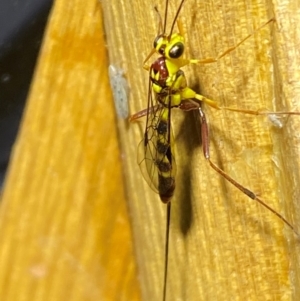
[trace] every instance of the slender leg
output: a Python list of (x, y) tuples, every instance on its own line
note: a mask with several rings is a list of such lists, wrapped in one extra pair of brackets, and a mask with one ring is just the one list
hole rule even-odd
[(134, 114), (129, 117), (129, 121), (132, 122), (133, 122), (140, 118), (148, 115), (149, 114), (150, 114), (155, 111), (159, 108), (159, 105), (157, 105), (155, 106), (141, 110)]
[(208, 161), (211, 167), (221, 175), (228, 181), (243, 193), (253, 200), (254, 200), (261, 204), (262, 205), (274, 214), (284, 222), (296, 235), (299, 240), (300, 237), (299, 233), (295, 230), (295, 229), (290, 222), (287, 221), (284, 217), (269, 206), (263, 201), (253, 192), (236, 181), (226, 173), (222, 170), (210, 160), (209, 143), (209, 137), (208, 126), (205, 115), (200, 106), (198, 109), (200, 114), (201, 128), (201, 133), (203, 149), (204, 156)]
[(182, 60), (183, 65), (181, 66), (186, 65), (191, 63), (196, 64), (206, 64), (216, 62), (223, 57), (229, 53), (233, 51), (237, 48), (248, 39), (260, 30), (265, 26), (271, 22), (275, 21), (275, 18), (272, 18), (269, 20), (261, 26), (253, 31), (253, 32), (240, 41), (240, 42), (233, 46), (229, 48), (220, 54), (216, 57), (212, 57), (204, 59), (190, 59)]
[(300, 115), (300, 112), (292, 112), (286, 111), (272, 112), (264, 110), (250, 110), (234, 108), (226, 107), (219, 107), (219, 109), (224, 110), (236, 112), (245, 114), (256, 115)]
[[(259, 116), (263, 115), (267, 116), (268, 115), (300, 115), (300, 112), (292, 112), (288, 111), (274, 112), (262, 110), (248, 110), (235, 108), (225, 107), (218, 106), (216, 102), (205, 97), (199, 94), (195, 94), (196, 98), (192, 99), (188, 99), (182, 100), (181, 104), (180, 104), (179, 108), (184, 111), (188, 111), (198, 109), (202, 101), (203, 102), (216, 109), (236, 112), (246, 114)], [(156, 105), (156, 106), (145, 109), (142, 110), (130, 116), (129, 119), (130, 122), (133, 122), (140, 118), (145, 116), (149, 113), (151, 113), (156, 110), (158, 109), (159, 105)]]

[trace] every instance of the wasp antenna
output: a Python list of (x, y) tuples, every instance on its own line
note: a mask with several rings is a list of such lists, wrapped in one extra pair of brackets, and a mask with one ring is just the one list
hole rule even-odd
[[(177, 20), (177, 19), (182, 7), (185, 0), (182, 0), (178, 8), (174, 19), (172, 24), (171, 29), (169, 36), (171, 36), (173, 31), (173, 29)], [(166, 16), (165, 18), (165, 24), (166, 22)]]
[(164, 22), (163, 30), (162, 34), (165, 34), (166, 28), (167, 19), (168, 9), (168, 5), (169, 1), (167, 0), (166, 3), (165, 9)]
[(162, 26), (162, 18), (160, 13), (156, 5), (154, 8), (157, 14), (159, 19), (159, 23), (157, 36), (164, 30)]

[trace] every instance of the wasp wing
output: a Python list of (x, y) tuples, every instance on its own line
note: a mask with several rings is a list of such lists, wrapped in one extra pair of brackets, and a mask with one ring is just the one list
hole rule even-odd
[[(151, 90), (148, 99), (148, 111), (146, 127), (143, 140), (140, 143), (138, 149), (138, 163), (141, 169), (142, 174), (152, 190), (160, 194), (161, 198), (165, 197), (168, 198), (172, 196), (175, 186), (175, 179), (176, 167), (173, 152), (173, 143), (174, 139), (172, 134), (171, 125), (171, 107), (164, 105), (170, 103), (170, 95), (160, 96), (162, 95), (155, 94), (155, 104), (153, 101)], [(162, 99), (163, 97), (167, 99)]]

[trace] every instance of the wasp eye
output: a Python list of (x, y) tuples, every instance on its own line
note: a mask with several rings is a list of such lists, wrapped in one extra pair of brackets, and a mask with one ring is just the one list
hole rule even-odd
[(183, 54), (184, 50), (184, 44), (182, 42), (178, 42), (174, 44), (170, 50), (169, 53), (170, 58), (178, 58)]
[(158, 35), (155, 39), (153, 43), (153, 47), (156, 49), (157, 45), (162, 41), (160, 40), (164, 37), (162, 35)]
[(162, 55), (164, 55), (165, 51), (165, 47), (166, 49), (165, 45), (163, 45), (158, 49), (158, 53)]

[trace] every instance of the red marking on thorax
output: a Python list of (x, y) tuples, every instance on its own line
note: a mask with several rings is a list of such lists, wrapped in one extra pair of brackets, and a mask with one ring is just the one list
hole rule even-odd
[(164, 87), (167, 79), (169, 77), (169, 73), (166, 64), (166, 59), (163, 57), (159, 57), (151, 66), (151, 70), (153, 70), (155, 74), (159, 73), (159, 76), (158, 81), (156, 78), (155, 80), (151, 78), (151, 80), (156, 82), (157, 83), (161, 86)]

